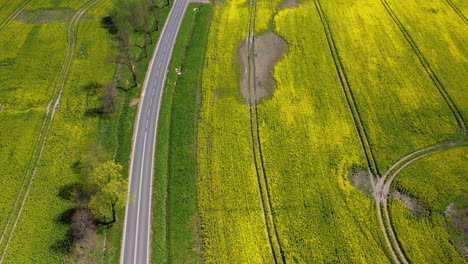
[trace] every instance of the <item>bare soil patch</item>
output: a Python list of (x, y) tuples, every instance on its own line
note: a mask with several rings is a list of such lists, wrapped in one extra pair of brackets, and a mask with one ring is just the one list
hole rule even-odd
[(417, 216), (426, 211), (428, 210), (425, 206), (418, 202), (419, 201), (415, 198), (400, 192), (396, 191), (395, 190), (392, 194), (393, 197), (401, 201), (413, 214), (413, 215)]
[(278, 7), (281, 9), (290, 8), (294, 8), (299, 6), (298, 2), (296, 1), (298, 0), (286, 0)]
[[(450, 220), (448, 224), (449, 232), (451, 236), (454, 241), (453, 242), (455, 246), (462, 256), (466, 259), (468, 259), (468, 207), (465, 201), (465, 205), (456, 205), (455, 203), (451, 203), (448, 207), (444, 213)], [(460, 231), (461, 229), (461, 234), (455, 234)]]
[(140, 102), (140, 98), (135, 98), (134, 100), (133, 98), (129, 104), (130, 106), (134, 106), (138, 104)]
[(357, 171), (352, 170), (354, 169), (350, 169), (349, 172), (349, 179), (352, 185), (365, 193), (372, 198), (373, 190), (372, 184), (369, 178), (369, 174), (368, 171), (363, 170)]
[(70, 17), (74, 14), (74, 10), (70, 9), (40, 9), (31, 11), (25, 10), (21, 11), (15, 18), (15, 20), (25, 23), (33, 24), (37, 24), (57, 22), (63, 22), (68, 21)]
[(249, 91), (248, 74), (247, 41), (244, 41), (239, 48), (239, 54), (242, 65), (242, 72), (240, 90), (244, 97), (249, 102), (253, 102), (256, 98), (257, 102), (261, 98), (270, 96), (276, 83), (272, 75), (272, 68), (287, 51), (287, 43), (279, 36), (272, 32), (268, 32), (255, 38), (254, 56), (255, 66), (255, 75), (256, 89), (254, 97), (252, 99)]

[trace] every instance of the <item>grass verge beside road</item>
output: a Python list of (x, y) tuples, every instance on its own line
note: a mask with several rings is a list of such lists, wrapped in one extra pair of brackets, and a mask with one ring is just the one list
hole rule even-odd
[[(201, 87), (201, 78), (205, 55), (209, 27), (212, 16), (212, 6), (207, 4), (190, 4), (181, 26), (171, 61), (162, 103), (158, 130), (153, 202), (153, 263), (195, 263), (200, 262), (202, 255), (198, 233), (197, 199), (196, 184), (196, 133), (199, 105), (199, 95)], [(180, 67), (182, 73), (179, 77), (174, 69)]]

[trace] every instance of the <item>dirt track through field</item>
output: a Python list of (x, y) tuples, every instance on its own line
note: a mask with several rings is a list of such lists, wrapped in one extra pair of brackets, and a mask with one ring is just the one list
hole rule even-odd
[(28, 5), (31, 0), (25, 0), (5, 19), (5, 20), (1, 22), (0, 27), (0, 31), (2, 31), (17, 15)]
[[(450, 109), (458, 125), (458, 135), (456, 139), (443, 142), (423, 148), (407, 155), (398, 161), (392, 166), (387, 171), (378, 181), (374, 188), (374, 197), (377, 203), (382, 205), (382, 209), (379, 208), (379, 216), (384, 234), (392, 240), (388, 245), (390, 247), (394, 246), (399, 255), (400, 260), (404, 263), (408, 263), (406, 256), (402, 250), (392, 225), (388, 207), (388, 198), (393, 181), (404, 168), (418, 160), (432, 154), (459, 146), (463, 143), (466, 137), (466, 123), (463, 116), (453, 100), (442, 83), (435, 73), (425, 57), (422, 53), (414, 40), (392, 9), (386, 0), (380, 0), (380, 1), (411, 47), (426, 72)], [(457, 7), (449, 0), (446, 0), (449, 4), (466, 23), (466, 19)]]
[[(371, 172), (369, 179), (372, 185), (374, 198), (377, 204), (377, 209), (384, 238), (395, 263), (409, 263), (398, 241), (392, 225), (388, 207), (388, 199), (392, 182), (403, 169), (416, 161), (429, 155), (461, 145), (464, 142), (466, 134), (466, 124), (464, 118), (452, 99), (411, 37), (385, 0), (380, 0), (389, 14), (397, 25), (403, 34), (417, 56), (420, 62), (449, 107), (459, 127), (457, 139), (443, 142), (423, 148), (407, 155), (398, 161), (393, 165), (380, 177), (374, 157), (356, 104), (350, 87), (347, 81), (346, 73), (340, 59), (339, 54), (334, 42), (331, 30), (326, 17), (319, 0), (314, 1), (320, 17), (339, 78), (349, 106), (361, 143), (363, 149)], [(457, 7), (451, 6), (457, 11)], [(373, 181), (377, 178), (377, 182)]]
[(248, 97), (250, 124), (250, 132), (252, 152), (256, 173), (257, 184), (260, 204), (267, 235), (272, 255), (272, 259), (273, 263), (285, 263), (285, 259), (282, 247), (277, 230), (272, 205), (270, 191), (268, 185), (268, 179), (265, 171), (264, 160), (262, 152), (260, 136), (258, 125), (257, 98), (255, 64), (255, 27), (256, 5), (256, 0), (250, 0), (249, 7), (249, 21), (247, 39), (246, 41), (247, 45), (248, 74), (248, 87), (250, 99)]
[[(62, 94), (68, 75), (69, 70), (71, 65), (76, 44), (76, 28), (84, 14), (91, 6), (100, 1), (101, 0), (91, 0), (83, 5), (70, 20), (67, 30), (67, 42), (68, 42), (66, 55), (50, 101), (47, 108), (45, 115), (36, 143), (32, 156), (29, 163), (27, 172), (23, 180), (12, 209), (10, 213), (6, 224), (2, 231), (2, 234), (0, 238), (0, 248), (1, 252), (0, 263), (2, 263), (15, 230), (28, 196), (32, 183), (37, 171), (43, 151), (47, 141), (47, 136), (51, 126), (55, 114), (59, 107)], [(14, 217), (14, 223), (12, 221)]]

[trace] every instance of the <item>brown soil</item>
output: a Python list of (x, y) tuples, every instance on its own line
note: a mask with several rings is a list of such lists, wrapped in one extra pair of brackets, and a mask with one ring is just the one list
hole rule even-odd
[(298, 2), (296, 1), (298, 0), (285, 0), (279, 7), (280, 9), (289, 8), (294, 8), (299, 6)]
[(130, 102), (130, 106), (134, 106), (138, 104), (140, 102), (140, 98), (136, 98), (134, 99)]
[(454, 240), (454, 244), (465, 259), (468, 259), (468, 207), (464, 206), (457, 206), (452, 202), (448, 207), (444, 213), (451, 221), (448, 223), (456, 229), (463, 230), (463, 236), (460, 240), (462, 241)]
[(71, 9), (39, 9), (30, 11), (24, 10), (19, 13), (15, 18), (15, 20), (25, 23), (33, 24), (37, 24), (57, 22), (63, 22), (68, 21), (73, 14), (75, 12)]
[(255, 72), (256, 90), (254, 98), (250, 98), (248, 79), (248, 68), (247, 45), (247, 41), (242, 43), (239, 49), (239, 54), (242, 65), (242, 72), (240, 90), (246, 100), (252, 103), (256, 98), (257, 102), (261, 98), (270, 96), (275, 85), (275, 81), (272, 75), (272, 71), (273, 67), (278, 61), (287, 51), (287, 43), (280, 37), (271, 31), (255, 38), (254, 59), (255, 57)]
[(412, 197), (400, 192), (396, 191), (395, 191), (391, 193), (393, 197), (401, 201), (413, 214), (413, 215), (418, 216), (420, 213), (424, 212), (426, 208), (421, 204), (420, 204), (416, 198)]
[(357, 188), (359, 189), (368, 195), (372, 197), (373, 189), (372, 184), (369, 180), (369, 172), (364, 170), (359, 170), (361, 171), (356, 172), (352, 169), (350, 169), (349, 172), (349, 179), (352, 185)]

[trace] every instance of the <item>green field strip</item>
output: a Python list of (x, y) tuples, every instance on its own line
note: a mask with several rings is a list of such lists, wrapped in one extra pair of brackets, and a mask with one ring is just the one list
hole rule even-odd
[(152, 262), (157, 263), (197, 263), (202, 262), (201, 242), (197, 207), (196, 172), (196, 138), (197, 120), (199, 112), (198, 98), (201, 88), (201, 80), (211, 18), (214, 6), (207, 4), (190, 3), (180, 28), (171, 59), (169, 69), (181, 68), (182, 73), (179, 77), (174, 70), (169, 70), (162, 100), (161, 111), (158, 127), (155, 166), (155, 173), (153, 197), (153, 215)]
[(437, 76), (415, 42), (409, 33), (394, 12), (386, 0), (380, 0), (380, 1), (394, 22), (396, 24), (418, 58), (421, 64), (428, 75), (444, 99), (446, 103), (449, 107), (457, 123), (460, 130), (459, 132), (465, 134), (466, 132), (466, 123), (462, 114), (446, 90), (446, 89)]

